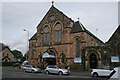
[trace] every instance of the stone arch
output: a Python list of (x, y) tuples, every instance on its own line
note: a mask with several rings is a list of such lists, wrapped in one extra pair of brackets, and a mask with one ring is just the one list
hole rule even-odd
[(97, 57), (95, 53), (91, 53), (89, 57), (89, 61), (90, 69), (93, 69), (97, 67), (98, 66), (98, 62)]
[(49, 25), (45, 25), (43, 28), (43, 36), (42, 41), (44, 45), (48, 45), (50, 41), (50, 35), (51, 31)]
[(48, 47), (47, 52), (53, 52), (56, 58), (58, 55), (58, 53), (55, 48), (49, 48)]
[(85, 55), (86, 59), (89, 59), (89, 57), (91, 53), (95, 53), (95, 56), (96, 54), (98, 61), (100, 59), (100, 55), (97, 51), (93, 50), (88, 51)]
[(59, 23), (61, 26), (61, 30), (63, 30), (63, 23), (61, 21), (56, 21), (53, 25), (53, 29), (55, 30), (56, 23), (57, 25)]
[(79, 36), (75, 36), (73, 39), (73, 44), (75, 42), (77, 38), (80, 40), (81, 43), (81, 37)]
[(57, 54), (58, 54), (55, 48), (48, 48), (45, 52), (46, 53), (42, 52), (45, 54), (46, 54), (47, 51), (47, 53), (49, 56), (50, 57), (45, 57), (45, 55), (43, 57), (43, 53), (42, 56), (42, 61), (43, 65), (42, 63), (44, 69), (47, 65), (56, 65), (57, 59)]
[[(95, 68), (99, 65), (100, 56), (98, 52), (94, 50), (92, 50), (88, 51), (85, 55), (86, 61), (85, 60), (86, 64), (86, 69)], [(92, 64), (92, 62), (93, 62), (93, 63)], [(94, 66), (91, 66), (92, 65)]]
[[(54, 35), (53, 40), (56, 42), (62, 42), (63, 38), (63, 26), (62, 22), (58, 21), (56, 21), (53, 26), (53, 30), (52, 28), (53, 32), (53, 37)], [(58, 25), (59, 25), (59, 26), (58, 27)]]
[(51, 28), (49, 24), (46, 24), (41, 27), (41, 31), (43, 31), (46, 26), (48, 26), (49, 30), (50, 33), (50, 28)]
[(73, 41), (75, 41), (77, 37), (80, 41), (80, 37), (79, 36), (75, 36), (73, 39)]

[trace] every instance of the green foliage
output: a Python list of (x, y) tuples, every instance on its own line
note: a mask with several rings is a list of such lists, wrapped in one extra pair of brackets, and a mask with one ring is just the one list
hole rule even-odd
[(17, 50), (14, 50), (12, 51), (16, 59), (21, 59), (23, 57), (22, 52), (21, 52)]
[(2, 62), (2, 66), (12, 66), (13, 64), (13, 62)]
[(21, 62), (23, 62), (27, 59), (24, 57), (23, 57), (21, 58)]

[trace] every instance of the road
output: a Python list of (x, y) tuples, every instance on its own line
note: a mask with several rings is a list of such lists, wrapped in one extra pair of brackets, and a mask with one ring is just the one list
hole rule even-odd
[(49, 80), (47, 79), (51, 80), (49, 79), (53, 80), (53, 79), (57, 80), (55, 79), (60, 80), (65, 80), (63, 79), (68, 80), (70, 79), (71, 80), (83, 79), (82, 80), (84, 79), (87, 80), (107, 80), (105, 79), (99, 78), (95, 79), (97, 78), (93, 79), (90, 75), (90, 72), (87, 71), (83, 72), (71, 72), (71, 74), (69, 75), (65, 75), (59, 76), (61, 75), (55, 75), (51, 74), (47, 75), (43, 72), (41, 73), (28, 73), (24, 72), (20, 69), (19, 69), (16, 67), (3, 67), (2, 70), (2, 77), (3, 79), (8, 78), (8, 79), (12, 78), (12, 80), (16, 79), (25, 78), (29, 78), (26, 80), (31, 79), (40, 79), (44, 80), (42, 79), (46, 80), (44, 79)]

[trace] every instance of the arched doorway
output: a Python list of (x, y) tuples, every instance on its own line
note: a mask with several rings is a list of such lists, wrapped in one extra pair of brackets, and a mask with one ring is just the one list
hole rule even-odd
[(97, 56), (93, 53), (91, 53), (90, 56), (90, 69), (92, 69), (96, 68), (98, 64), (97, 61)]
[(49, 55), (53, 55), (55, 57), (51, 57), (47, 58), (47, 61), (48, 65), (56, 65), (56, 57), (54, 51), (50, 50), (49, 53)]
[(55, 53), (54, 49), (49, 48), (47, 51), (43, 52), (42, 58), (43, 60), (43, 64), (44, 68), (48, 65), (56, 65), (56, 51)]

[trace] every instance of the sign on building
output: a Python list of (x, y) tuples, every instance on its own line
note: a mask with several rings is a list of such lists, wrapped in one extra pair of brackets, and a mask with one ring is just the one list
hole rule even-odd
[(111, 62), (120, 62), (120, 60), (119, 56), (111, 56)]
[(81, 57), (77, 57), (75, 58), (74, 59), (74, 63), (81, 63)]
[(55, 58), (55, 56), (50, 54), (48, 53), (50, 52), (43, 52), (43, 54), (42, 58)]

